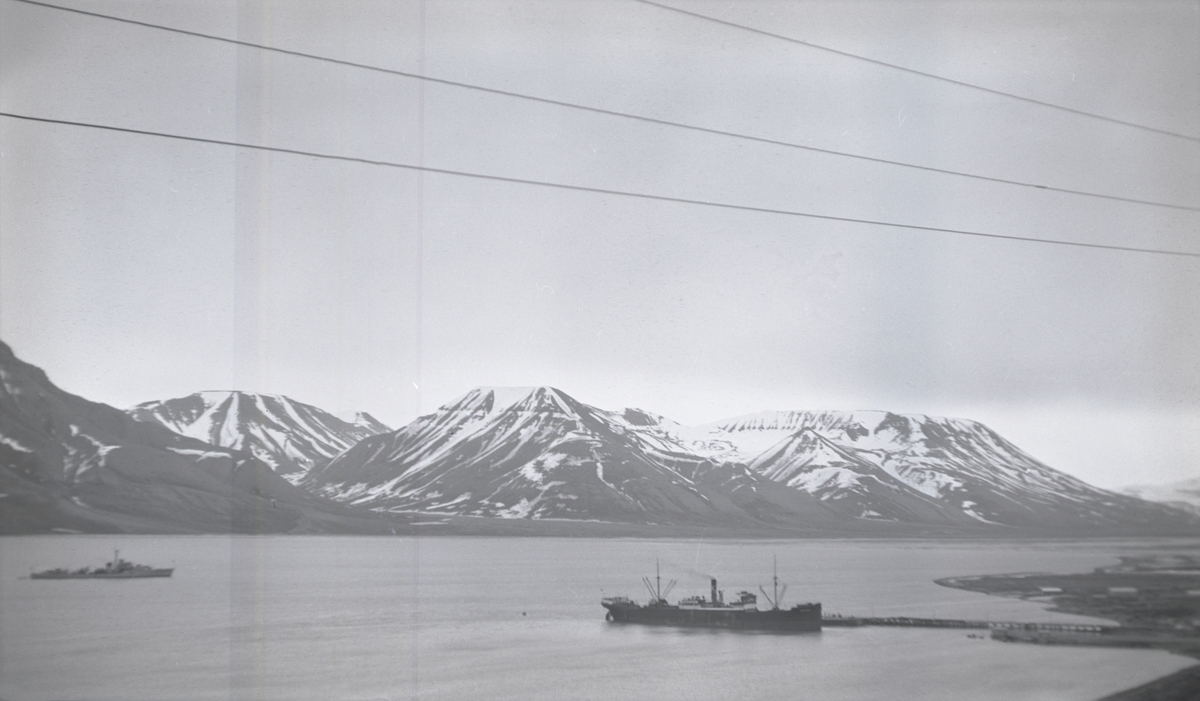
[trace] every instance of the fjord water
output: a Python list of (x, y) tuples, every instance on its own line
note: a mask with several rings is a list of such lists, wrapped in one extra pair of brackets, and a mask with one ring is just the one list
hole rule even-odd
[[(964, 630), (861, 628), (788, 635), (625, 626), (605, 623), (601, 595), (626, 594), (645, 600), (639, 577), (653, 574), (657, 557), (665, 579), (680, 580), (672, 597), (708, 593), (708, 575), (717, 576), (726, 594), (770, 584), (772, 557), (778, 557), (780, 580), (791, 583), (784, 602), (822, 601), (827, 612), (1034, 621), (1095, 621), (1046, 611), (1036, 603), (992, 597), (936, 586), (935, 577), (1025, 571), (1084, 572), (1146, 546), (1138, 542), (768, 541), (529, 538), (358, 537), (78, 536), (0, 538), (0, 698), (9, 701), (44, 699), (524, 699), (1004, 699), (1093, 699), (1172, 672), (1195, 662), (1166, 652), (1020, 645), (973, 638)], [(129, 561), (177, 568), (172, 579), (30, 581), (30, 571), (59, 566), (100, 565), (116, 546)]]

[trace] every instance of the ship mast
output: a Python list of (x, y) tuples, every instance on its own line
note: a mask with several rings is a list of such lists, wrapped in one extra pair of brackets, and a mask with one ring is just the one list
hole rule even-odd
[(773, 556), (773, 573), (774, 595), (773, 605), (775, 609), (779, 608), (778, 582), (777, 571), (777, 556)]
[(648, 578), (643, 576), (643, 582), (650, 594), (651, 595), (652, 603), (657, 603), (662, 600), (660, 569), (658, 558), (656, 558), (656, 573), (655, 584), (652, 586)]
[(659, 562), (656, 557), (656, 576), (653, 586), (648, 577), (643, 577), (642, 580), (650, 594), (652, 599), (651, 603), (665, 603), (665, 597), (674, 587), (676, 580), (671, 580), (668, 584), (665, 591), (662, 588)]
[(768, 595), (760, 584), (759, 589), (771, 605), (772, 609), (779, 610), (781, 601), (780, 603), (781, 594), (786, 594), (787, 584), (784, 585), (781, 593), (779, 585), (777, 573), (777, 556), (773, 556), (773, 588), (774, 596)]

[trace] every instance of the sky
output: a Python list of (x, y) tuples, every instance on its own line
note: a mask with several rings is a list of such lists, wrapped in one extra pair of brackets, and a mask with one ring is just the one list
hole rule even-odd
[[(768, 409), (876, 409), (980, 420), (1046, 464), (1106, 488), (1200, 477), (1200, 5), (1194, 2), (664, 1), (261, 2), (53, 0), (66, 7), (333, 59), (759, 139), (692, 130), (172, 32), (10, 0), (0, 0), (0, 112), (431, 168), (440, 173), (0, 116), (0, 338), (67, 391), (120, 407), (217, 388), (280, 394), (333, 411), (364, 410), (396, 428), (478, 386), (554, 386), (601, 409), (640, 407), (692, 425)], [(1148, 253), (867, 224), (848, 219), (1194, 255)], [(608, 190), (604, 193), (474, 177), (462, 173)], [(803, 149), (798, 146), (924, 166), (911, 168)], [(929, 171), (928, 167), (1043, 186), (1031, 187)]]

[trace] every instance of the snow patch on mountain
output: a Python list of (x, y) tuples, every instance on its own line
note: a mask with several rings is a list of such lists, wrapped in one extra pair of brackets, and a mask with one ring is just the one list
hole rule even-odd
[(64, 441), (65, 454), (63, 460), (63, 472), (69, 480), (76, 481), (83, 475), (91, 469), (105, 465), (107, 455), (120, 446), (107, 444), (84, 432), (80, 426), (72, 423), (68, 426), (71, 438), (76, 440)]
[(859, 485), (861, 476), (844, 469), (833, 467), (820, 467), (797, 475), (785, 482), (788, 486), (797, 488), (810, 493), (815, 493), (823, 490), (836, 489), (848, 489)]
[(975, 510), (976, 505), (974, 501), (963, 501), (961, 506), (964, 513), (973, 518), (984, 523), (996, 525), (1004, 525), (988, 519)]
[(390, 432), (394, 430), (377, 419), (369, 413), (364, 411), (342, 411), (332, 414), (337, 418), (347, 423), (362, 429), (370, 435)]
[(0, 434), (0, 444), (8, 447), (13, 450), (24, 453), (33, 453), (32, 449), (24, 446), (14, 439)]
[(195, 449), (171, 447), (165, 448), (174, 453), (181, 455), (193, 456), (201, 459), (212, 458), (229, 459), (229, 454), (225, 452), (218, 452), (199, 449)]
[(544, 473), (538, 471), (533, 463), (522, 466), (517, 473), (524, 477), (528, 480), (540, 486), (542, 485), (545, 478)]
[(18, 379), (12, 374), (1, 368), (0, 369), (0, 382), (8, 394), (15, 395), (19, 395), (23, 393), (23, 388)]
[(477, 391), (486, 395), (491, 395), (491, 400), (490, 414), (499, 413), (526, 400), (537, 391), (539, 387), (480, 387)]

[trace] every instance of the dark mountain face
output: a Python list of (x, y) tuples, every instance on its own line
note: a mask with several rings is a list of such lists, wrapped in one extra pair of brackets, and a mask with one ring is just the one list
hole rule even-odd
[(772, 522), (796, 522), (802, 514), (810, 525), (821, 526), (842, 520), (810, 497), (763, 481), (741, 466), (715, 462), (682, 452), (672, 452), (668, 443), (647, 440), (621, 417), (582, 404), (559, 390), (542, 387), (511, 394), (489, 389), (476, 390), (401, 430), (366, 439), (305, 479), (303, 485), (334, 500), (386, 510), (413, 511), (507, 518), (596, 520), (632, 523), (711, 524), (757, 526)]
[(248, 451), (256, 458), (293, 483), (297, 482), (311, 469), (323, 465), (364, 438), (392, 430), (365, 413), (359, 412), (351, 423), (318, 408), (281, 396), (222, 391), (197, 393), (186, 397), (140, 404), (127, 412), (135, 419), (157, 423), (179, 434), (230, 449)]
[(9, 347), (0, 342), (0, 494), (0, 533), (32, 533), (59, 530), (89, 532), (287, 532), (303, 527), (316, 500), (283, 480), (247, 452), (225, 449), (174, 433), (160, 426), (137, 421), (117, 409), (64, 392), (51, 383), (43, 371), (16, 358)]

